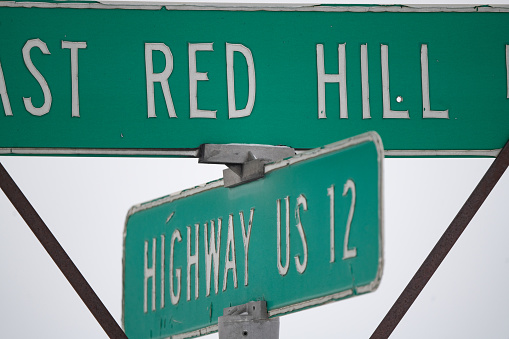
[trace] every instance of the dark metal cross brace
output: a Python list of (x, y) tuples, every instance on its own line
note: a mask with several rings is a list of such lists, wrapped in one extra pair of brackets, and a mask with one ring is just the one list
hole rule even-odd
[(0, 187), (37, 238), (87, 307), (109, 337), (113, 339), (127, 339), (126, 335), (114, 319), (97, 295), (70, 258), (46, 225), (3, 166), (4, 165), (0, 164)]
[(509, 141), (508, 141), (483, 177), (458, 213), (423, 263), (408, 284), (394, 304), (371, 336), (370, 339), (383, 339), (389, 337), (423, 289), (426, 285), (468, 225), (499, 180), (509, 165)]

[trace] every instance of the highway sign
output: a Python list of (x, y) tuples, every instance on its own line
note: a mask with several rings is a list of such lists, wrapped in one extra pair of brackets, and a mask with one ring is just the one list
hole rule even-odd
[(372, 130), (381, 134), (388, 155), (411, 156), (457, 155), (494, 156), (509, 138), (509, 41), (506, 33), (509, 29), (509, 7), (494, 7), (328, 6), (167, 5), (147, 5), (62, 2), (7, 2), (0, 2), (0, 100), (0, 154), (172, 155), (195, 156), (197, 147), (204, 143), (251, 143), (289, 146), (298, 149), (313, 148)]
[(267, 165), (264, 179), (226, 189), (221, 180), (135, 206), (128, 212), (124, 234), (123, 323), (127, 336), (133, 338), (185, 338), (217, 331), (217, 320), (224, 308), (256, 300), (266, 300), (270, 316), (276, 316), (369, 292), (377, 288), (381, 278), (383, 260), (382, 171), (383, 149), (378, 134), (371, 132)]

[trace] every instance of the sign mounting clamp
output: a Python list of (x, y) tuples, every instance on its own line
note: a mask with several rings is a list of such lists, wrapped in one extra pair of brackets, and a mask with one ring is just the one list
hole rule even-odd
[(264, 168), (265, 164), (291, 157), (295, 155), (295, 149), (285, 146), (279, 146), (248, 144), (201, 144), (199, 152), (199, 163), (220, 164), (224, 164), (229, 167), (223, 171), (224, 187), (233, 187), (248, 182), (256, 180), (263, 177), (265, 173)]

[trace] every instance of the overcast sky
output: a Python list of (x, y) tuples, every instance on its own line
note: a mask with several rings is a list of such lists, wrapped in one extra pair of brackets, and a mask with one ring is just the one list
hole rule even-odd
[[(1, 161), (115, 318), (120, 324), (122, 285), (122, 245), (125, 216), (132, 205), (204, 183), (221, 177), (224, 166), (199, 164), (194, 159), (8, 157), (2, 156)], [(374, 330), (458, 211), (493, 160), (485, 159), (384, 159), (385, 244), (384, 271), (380, 287), (373, 293), (281, 317), (280, 338), (367, 338)], [(509, 247), (507, 243), (509, 236), (509, 177), (506, 173), (435, 275), (390, 338), (509, 338)], [(7, 199), (4, 194), (0, 192), (0, 337), (8, 338), (106, 338), (105, 334)]]

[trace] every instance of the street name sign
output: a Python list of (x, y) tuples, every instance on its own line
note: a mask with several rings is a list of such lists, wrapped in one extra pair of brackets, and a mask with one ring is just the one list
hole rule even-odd
[(250, 143), (289, 146), (298, 149), (310, 149), (372, 130), (381, 134), (388, 156), (495, 156), (509, 138), (509, 37), (509, 7), (465, 6), (454, 7), (286, 5), (156, 5), (85, 2), (23, 2), (1, 1), (0, 9), (0, 154), (15, 154), (196, 156), (196, 149), (203, 143)]
[(128, 213), (124, 232), (123, 301), (123, 324), (129, 338), (188, 338), (217, 331), (217, 322), (224, 308), (265, 299), (270, 317), (284, 314), (373, 291), (379, 285), (383, 267), (382, 162), (384, 155), (380, 137), (372, 131), (322, 148), (311, 150), (281, 161), (266, 165), (266, 176), (262, 179), (231, 188), (225, 188), (220, 180), (135, 206)]

